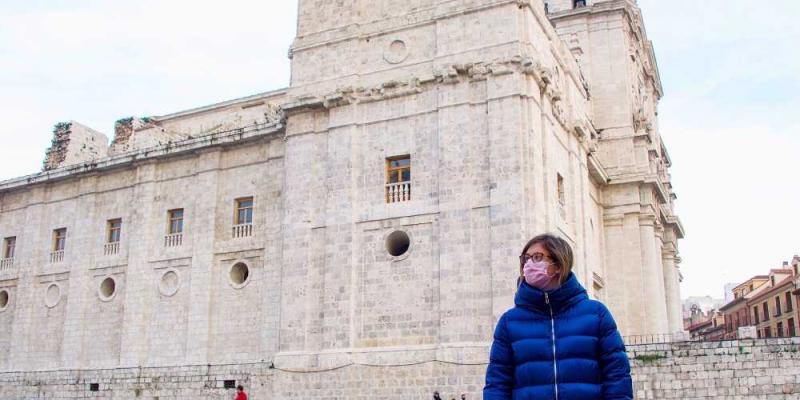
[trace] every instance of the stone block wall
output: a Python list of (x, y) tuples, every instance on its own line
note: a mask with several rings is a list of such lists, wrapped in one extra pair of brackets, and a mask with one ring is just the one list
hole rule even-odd
[(800, 337), (777, 339), (750, 339), (734, 341), (665, 344), (630, 346), (628, 350), (634, 367), (634, 383), (636, 399), (800, 399)]
[[(164, 367), (156, 368), (125, 368), (77, 371), (73, 370), (29, 372), (13, 372), (0, 374), (0, 399), (79, 398), (108, 399), (228, 399), (233, 397), (233, 390), (224, 388), (226, 379), (245, 386), (252, 399), (428, 399), (434, 390), (439, 391), (444, 399), (459, 398), (463, 392), (470, 399), (480, 399), (484, 380), (485, 364), (424, 361), (393, 366), (348, 363), (314, 370), (294, 370), (267, 361), (258, 363)], [(629, 346), (628, 351), (632, 362), (636, 399), (800, 399), (800, 338), (794, 338), (664, 344)], [(97, 384), (96, 391), (91, 391), (93, 384)]]

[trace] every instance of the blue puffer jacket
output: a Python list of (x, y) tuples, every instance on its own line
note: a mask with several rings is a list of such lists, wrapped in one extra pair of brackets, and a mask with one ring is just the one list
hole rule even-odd
[(633, 399), (632, 383), (629, 364), (624, 345), (613, 318), (608, 310), (602, 303), (589, 299), (585, 290), (572, 273), (568, 279), (559, 289), (546, 293), (523, 282), (515, 297), (515, 307), (504, 314), (498, 322), (490, 355), (490, 363), (487, 369), (484, 400), (534, 400), (553, 399), (562, 400)]

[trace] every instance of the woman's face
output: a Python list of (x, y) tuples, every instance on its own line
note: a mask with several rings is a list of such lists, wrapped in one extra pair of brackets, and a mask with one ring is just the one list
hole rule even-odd
[(552, 276), (556, 275), (559, 271), (558, 267), (554, 263), (549, 252), (546, 249), (541, 243), (535, 243), (527, 249), (526, 254), (532, 256), (537, 253), (540, 253), (544, 256), (543, 261), (548, 263), (547, 271), (548, 275)]

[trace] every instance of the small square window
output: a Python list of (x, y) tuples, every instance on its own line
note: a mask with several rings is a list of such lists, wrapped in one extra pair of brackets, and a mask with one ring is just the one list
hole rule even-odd
[(121, 234), (122, 220), (120, 219), (111, 219), (113, 220), (108, 220), (107, 225), (107, 243), (116, 243), (120, 242), (121, 238)]
[(223, 384), (225, 389), (234, 389), (236, 388), (236, 384), (235, 380), (224, 380)]
[(8, 259), (14, 258), (15, 252), (16, 241), (16, 237), (8, 237), (4, 239), (3, 258)]
[(177, 234), (183, 232), (184, 214), (184, 209), (174, 209), (169, 211), (168, 212), (168, 234)]
[(253, 224), (253, 197), (248, 197), (246, 198), (241, 198), (236, 200), (235, 221), (234, 221), (236, 225)]
[(65, 249), (67, 230), (66, 228), (55, 229), (53, 236), (53, 251), (64, 251)]
[(566, 197), (564, 179), (560, 174), (557, 174), (557, 192), (558, 200), (559, 204), (563, 206), (566, 205)]

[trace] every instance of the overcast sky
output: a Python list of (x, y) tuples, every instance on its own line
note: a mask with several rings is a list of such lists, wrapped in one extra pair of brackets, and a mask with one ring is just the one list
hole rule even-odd
[[(800, 29), (795, 19), (800, 13), (800, 2), (789, 0), (715, 2), (691, 0), (640, 0), (648, 33), (655, 47), (666, 95), (660, 105), (660, 129), (673, 161), (673, 183), (678, 195), (677, 208), (688, 235), (681, 243), (683, 296), (702, 295), (723, 296), (723, 285), (766, 272), (800, 252), (800, 164), (797, 159), (800, 146)], [(296, 2), (230, 0), (224, 2), (168, 1), (41, 1), (0, 2), (0, 180), (38, 172), (56, 122), (76, 120), (112, 136), (114, 121), (122, 117), (158, 115), (288, 86), (289, 74), (288, 50), (295, 32)]]

